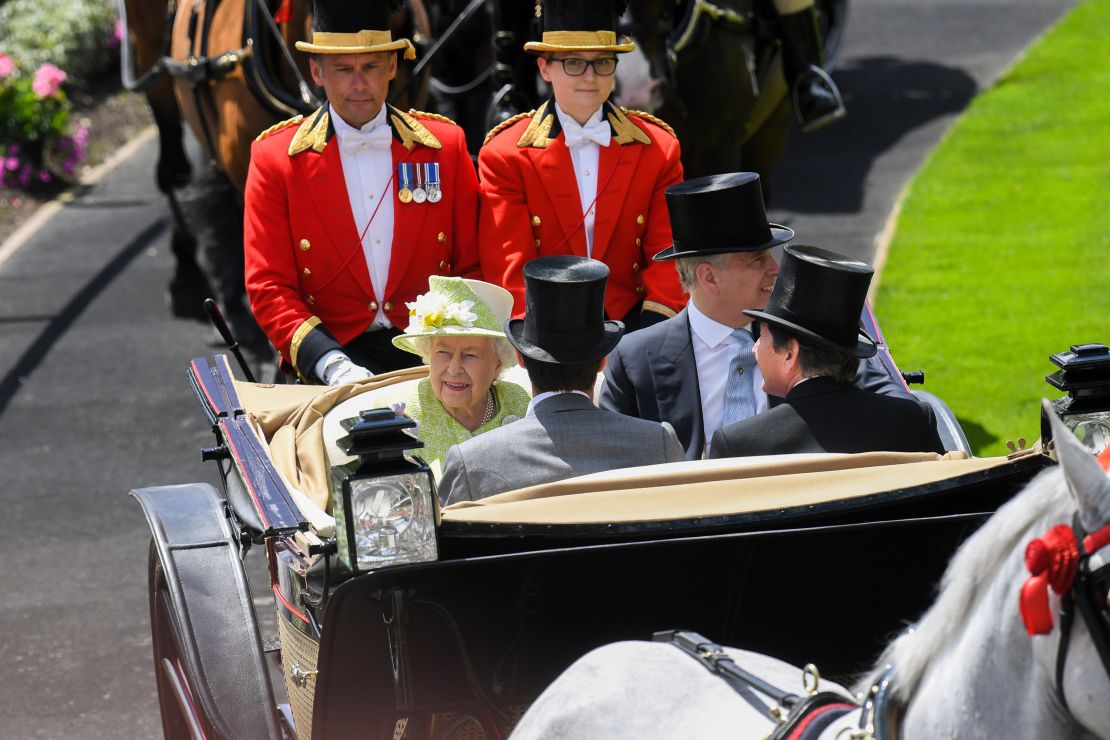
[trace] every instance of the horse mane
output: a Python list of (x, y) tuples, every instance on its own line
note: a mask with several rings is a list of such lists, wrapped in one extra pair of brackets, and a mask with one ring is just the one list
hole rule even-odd
[(884, 650), (873, 673), (865, 679), (869, 684), (890, 664), (894, 666), (894, 691), (901, 701), (907, 701), (916, 690), (931, 660), (956, 638), (993, 581), (1013, 576), (1002, 567), (1020, 547), (1024, 553), (1024, 542), (1029, 539), (1031, 530), (1043, 520), (1053, 517), (1058, 520), (1073, 506), (1061, 469), (1057, 466), (1040, 474), (1017, 496), (1006, 504), (960, 547), (941, 580), (937, 599), (916, 624), (912, 625)]

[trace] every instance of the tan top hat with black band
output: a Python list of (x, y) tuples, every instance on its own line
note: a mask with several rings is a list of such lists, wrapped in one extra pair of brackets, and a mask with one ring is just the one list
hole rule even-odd
[(415, 59), (415, 49), (410, 39), (392, 39), (389, 16), (402, 5), (401, 0), (313, 0), (313, 31), (309, 42), (298, 41), (295, 45), (298, 50), (312, 54), (356, 54), (392, 51), (404, 49), (404, 58), (410, 60)]
[(620, 53), (634, 51), (635, 45), (627, 35), (619, 42), (616, 32), (618, 21), (627, 5), (627, 0), (545, 0), (543, 4), (543, 30), (541, 42), (529, 42), (524, 45), (525, 52), (540, 54), (550, 52), (583, 51), (610, 51)]

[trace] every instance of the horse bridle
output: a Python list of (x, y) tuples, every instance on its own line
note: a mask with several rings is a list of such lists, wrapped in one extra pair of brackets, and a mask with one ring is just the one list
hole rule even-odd
[(1064, 689), (1064, 674), (1072, 626), (1075, 620), (1076, 609), (1082, 616), (1108, 678), (1110, 680), (1110, 613), (1108, 606), (1110, 595), (1110, 560), (1091, 571), (1089, 558), (1102, 547), (1110, 546), (1110, 524), (1091, 534), (1085, 532), (1076, 513), (1071, 528), (1075, 535), (1078, 549), (1078, 562), (1075, 580), (1071, 588), (1061, 595), (1060, 622), (1060, 635), (1056, 659), (1055, 679), (1057, 695), (1064, 709), (1070, 712)]

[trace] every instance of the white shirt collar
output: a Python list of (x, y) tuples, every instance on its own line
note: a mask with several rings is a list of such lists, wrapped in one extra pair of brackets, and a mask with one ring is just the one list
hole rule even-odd
[[(688, 318), (692, 332), (711, 349), (731, 337), (734, 328), (721, 323), (707, 316), (699, 310), (692, 299), (688, 302)], [(750, 332), (751, 325), (742, 328)]]
[(359, 129), (357, 129), (348, 123), (329, 106), (329, 112), (331, 121), (337, 136), (342, 143), (344, 137), (355, 131), (359, 131), (363, 133), (368, 133), (372, 131), (380, 125), (386, 125), (387, 106), (383, 104), (378, 114)]
[(565, 130), (568, 126), (572, 126), (576, 128), (584, 128), (598, 123), (601, 121), (603, 106), (598, 108), (590, 117), (587, 121), (584, 126), (580, 124), (562, 109), (556, 101), (555, 106), (556, 113), (559, 119), (561, 127)]
[(573, 393), (581, 395), (589, 400), (590, 398), (588, 394), (582, 391), (576, 390), (571, 391), (551, 391), (543, 392), (534, 396), (530, 401), (527, 409), (526, 416), (535, 416), (534, 408), (537, 404), (547, 399), (559, 395)]

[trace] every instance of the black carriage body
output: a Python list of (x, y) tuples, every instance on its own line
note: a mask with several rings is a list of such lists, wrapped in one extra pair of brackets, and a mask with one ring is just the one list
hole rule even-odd
[(655, 630), (690, 628), (718, 642), (770, 654), (798, 664), (814, 662), (828, 675), (845, 676), (865, 669), (888, 639), (927, 607), (952, 552), (975, 528), (1050, 461), (1041, 454), (1026, 453), (954, 477), (858, 496), (739, 514), (600, 524), (536, 524), (483, 522), (446, 516), (438, 525), (438, 560), (342, 577), (331, 567), (325, 584), (319, 546), (306, 537), (307, 522), (247, 425), (225, 359), (194, 361), (190, 375), (220, 444), (206, 455), (225, 462), (225, 497), (201, 485), (137, 491), (154, 535), (151, 603), (160, 696), (166, 728), (197, 725), (210, 737), (236, 736), (223, 731), (247, 717), (278, 716), (247, 586), (235, 554), (247, 541), (265, 542), (276, 603), (282, 664), (291, 704), (286, 723), (259, 724), (257, 735), (275, 738), (293, 733), (303, 738), (392, 737), (400, 719), (419, 738), (451, 717), (471, 717), (503, 733), (558, 674), (589, 649), (617, 640), (648, 639)]
[(367, 726), (393, 727), (394, 720), (455, 710), (513, 718), (578, 657), (598, 646), (618, 640), (650, 640), (653, 631), (681, 627), (712, 636), (719, 643), (770, 654), (795, 664), (816, 663), (826, 675), (845, 677), (865, 670), (890, 638), (931, 604), (936, 584), (955, 549), (978, 525), (1043, 467), (1046, 459), (1036, 454), (986, 472), (916, 490), (891, 492), (854, 506), (840, 505), (715, 522), (672, 522), (670, 528), (633, 526), (607, 533), (587, 527), (468, 526), (445, 522), (440, 532), (441, 561), (374, 572), (343, 583), (331, 596), (322, 632), (312, 738), (365, 737)]

